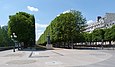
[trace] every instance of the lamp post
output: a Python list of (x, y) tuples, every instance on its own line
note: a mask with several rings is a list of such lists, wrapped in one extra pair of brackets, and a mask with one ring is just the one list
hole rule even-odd
[(12, 41), (15, 43), (13, 47), (13, 52), (15, 52), (15, 48), (16, 40), (15, 40), (17, 37), (14, 32), (11, 36)]

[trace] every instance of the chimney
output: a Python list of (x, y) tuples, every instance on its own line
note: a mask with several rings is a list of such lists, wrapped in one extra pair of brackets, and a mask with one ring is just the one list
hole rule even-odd
[(98, 23), (101, 18), (101, 16), (98, 16), (97, 19)]

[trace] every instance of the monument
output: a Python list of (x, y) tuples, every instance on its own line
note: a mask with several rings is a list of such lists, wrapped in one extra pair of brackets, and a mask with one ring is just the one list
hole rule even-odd
[(48, 33), (47, 37), (47, 41), (46, 48), (48, 49), (52, 49), (52, 45), (50, 41), (50, 35)]

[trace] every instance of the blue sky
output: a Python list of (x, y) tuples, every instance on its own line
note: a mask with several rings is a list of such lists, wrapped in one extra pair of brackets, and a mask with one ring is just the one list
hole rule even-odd
[(16, 12), (23, 11), (34, 15), (36, 19), (36, 40), (37, 40), (46, 27), (56, 16), (57, 15), (67, 10), (72, 9), (78, 10), (83, 13), (81, 14), (86, 18), (88, 22), (93, 21), (95, 21), (97, 16), (103, 16), (106, 14), (104, 13), (110, 12), (114, 13), (115, 11), (115, 3), (114, 5), (115, 1), (114, 0), (110, 1), (112, 0), (0, 0), (0, 25), (7, 25), (9, 19), (9, 15), (14, 15)]

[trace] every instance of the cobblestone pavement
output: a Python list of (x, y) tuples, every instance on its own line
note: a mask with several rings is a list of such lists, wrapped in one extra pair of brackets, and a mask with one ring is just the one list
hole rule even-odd
[(20, 51), (12, 52), (12, 50), (9, 50), (0, 52), (0, 67), (115, 67), (115, 53), (114, 55), (115, 51), (113, 50), (84, 50), (68, 49), (55, 49), (57, 50), (52, 50), (36, 51)]

